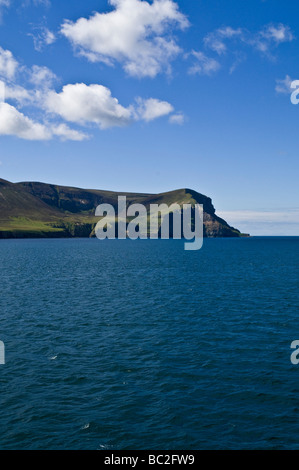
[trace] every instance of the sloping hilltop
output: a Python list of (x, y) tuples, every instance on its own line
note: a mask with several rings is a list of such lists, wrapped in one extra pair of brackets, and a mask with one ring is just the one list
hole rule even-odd
[(117, 211), (118, 201), (118, 196), (127, 196), (127, 204), (140, 203), (149, 208), (150, 204), (160, 204), (164, 203), (169, 205), (173, 203), (186, 204), (203, 204), (204, 210), (204, 237), (241, 237), (242, 235), (238, 230), (230, 226), (222, 219), (216, 216), (214, 207), (210, 198), (189, 189), (182, 189), (160, 194), (120, 193), (98, 190), (91, 190), (33, 182), (13, 183), (0, 179), (0, 238), (82, 237), (90, 237), (94, 235), (94, 228), (99, 219), (95, 217), (95, 210), (98, 205), (104, 203), (110, 203)]

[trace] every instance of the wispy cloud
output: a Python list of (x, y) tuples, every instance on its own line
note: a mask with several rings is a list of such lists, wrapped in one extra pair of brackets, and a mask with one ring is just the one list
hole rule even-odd
[(199, 51), (192, 51), (190, 55), (195, 58), (193, 65), (189, 68), (188, 73), (192, 75), (211, 75), (216, 72), (221, 68), (221, 66), (219, 62), (213, 58), (206, 56), (203, 52)]
[(262, 54), (271, 59), (273, 59), (273, 55), (274, 51), (279, 45), (283, 43), (291, 42), (296, 38), (288, 25), (280, 24), (268, 24), (264, 28), (254, 35), (248, 34), (245, 36), (244, 41)]
[(208, 75), (220, 69), (221, 65), (221, 57), (230, 54), (234, 55), (234, 60), (229, 70), (230, 75), (234, 72), (240, 63), (244, 62), (246, 56), (245, 49), (257, 51), (263, 56), (272, 59), (275, 57), (275, 51), (280, 44), (294, 41), (295, 37), (289, 26), (281, 23), (275, 24), (270, 24), (266, 25), (260, 30), (256, 32), (248, 30), (244, 28), (233, 28), (230, 26), (224, 26), (209, 33), (203, 38), (203, 42), (205, 49), (218, 55), (218, 60), (201, 52), (192, 53), (197, 59), (193, 67), (189, 68), (189, 73), (195, 73)]
[(220, 55), (225, 54), (228, 50), (228, 43), (234, 42), (235, 45), (242, 43), (244, 43), (263, 53), (267, 53), (272, 49), (283, 43), (292, 42), (295, 38), (295, 37), (289, 26), (281, 23), (277, 24), (272, 24), (265, 25), (259, 32), (252, 32), (246, 29), (242, 28), (235, 29), (228, 26), (220, 28), (210, 33), (208, 33), (204, 39), (205, 46)]
[(31, 36), (33, 40), (35, 50), (39, 52), (43, 51), (44, 48), (54, 43), (57, 39), (54, 33), (51, 31), (45, 26), (33, 26), (32, 29), (33, 29), (33, 33), (28, 33), (28, 36)]
[(38, 88), (44, 88), (48, 89), (53, 87), (53, 85), (58, 79), (58, 78), (48, 67), (35, 65), (30, 69), (28, 71), (29, 77), (29, 81)]
[(277, 79), (276, 81), (276, 85), (275, 89), (277, 93), (282, 94), (289, 94), (293, 92), (294, 91), (291, 85), (293, 81), (289, 75), (285, 75), (287, 76), (283, 79)]
[(205, 46), (220, 55), (226, 53), (227, 47), (226, 40), (230, 40), (238, 38), (242, 38), (243, 34), (243, 30), (241, 28), (235, 29), (229, 26), (228, 26), (217, 29), (217, 30), (206, 35), (204, 42)]
[(0, 0), (0, 22), (2, 19), (2, 15), (4, 10), (10, 6), (11, 2), (11, 0)]
[(186, 119), (185, 115), (181, 112), (180, 113), (176, 113), (170, 116), (169, 119), (169, 123), (178, 125), (182, 125), (184, 124)]
[(137, 100), (137, 106), (133, 106), (133, 113), (137, 119), (140, 119), (149, 122), (158, 118), (168, 115), (174, 111), (173, 107), (170, 103), (156, 99), (151, 98), (146, 100), (139, 98)]
[(22, 6), (24, 7), (28, 7), (33, 5), (34, 6), (43, 6), (49, 8), (51, 5), (51, 0), (23, 0)]
[(262, 38), (269, 43), (273, 42), (277, 44), (279, 44), (285, 42), (289, 42), (294, 41), (295, 37), (289, 26), (285, 25), (281, 23), (281, 24), (276, 25), (272, 24), (267, 25), (265, 28), (258, 33), (259, 37)]
[[(19, 3), (21, 3), (21, 7), (38, 6), (44, 6), (48, 8), (52, 5), (50, 0), (23, 0)], [(0, 0), (0, 20), (2, 19), (2, 15), (4, 10), (8, 8), (13, 4), (13, 0)]]
[(18, 65), (18, 64), (11, 51), (7, 50), (5, 50), (0, 47), (0, 77), (5, 78), (11, 80), (14, 78)]
[(273, 210), (269, 210), (251, 211), (247, 210), (229, 211), (217, 211), (217, 215), (225, 219), (230, 224), (236, 227), (245, 233), (249, 233), (257, 236), (262, 235), (267, 236), (278, 235), (299, 236), (299, 208), (285, 208), (287, 209)]
[(11, 2), (11, 0), (0, 0), (0, 8), (7, 7), (9, 7)]

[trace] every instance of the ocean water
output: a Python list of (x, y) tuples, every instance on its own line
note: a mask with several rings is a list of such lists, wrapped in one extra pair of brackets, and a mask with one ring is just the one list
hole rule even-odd
[(78, 240), (4, 240), (0, 242), (0, 338), (6, 345), (6, 364), (0, 366), (0, 449), (103, 449), (122, 450), (279, 449), (299, 449), (299, 367), (291, 364), (291, 342), (299, 339), (299, 299), (298, 292), (299, 238), (251, 238), (245, 239), (207, 239), (199, 252), (183, 251), (183, 241)]

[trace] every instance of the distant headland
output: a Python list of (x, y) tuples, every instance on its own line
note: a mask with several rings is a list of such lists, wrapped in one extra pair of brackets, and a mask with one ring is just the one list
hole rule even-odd
[(212, 238), (221, 237), (237, 237), (248, 236), (247, 234), (243, 234), (237, 229), (230, 226), (227, 222), (216, 215), (212, 200), (208, 197), (190, 189), (181, 189), (169, 192), (157, 194), (135, 193), (120, 193), (109, 191), (68, 187), (36, 182), (30, 182), (12, 183), (0, 178), (0, 239), (15, 238), (54, 238), (93, 237), (95, 227), (99, 219), (95, 215), (95, 210), (98, 205), (106, 203), (117, 208), (118, 196), (126, 196), (129, 204), (139, 203), (148, 207), (152, 204), (202, 204), (204, 211), (204, 236)]

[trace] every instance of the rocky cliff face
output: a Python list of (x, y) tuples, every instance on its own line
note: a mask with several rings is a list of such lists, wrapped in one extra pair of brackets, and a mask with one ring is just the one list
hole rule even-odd
[(13, 183), (0, 179), (0, 238), (23, 237), (85, 237), (92, 236), (94, 227), (98, 220), (95, 216), (95, 209), (99, 204), (108, 203), (115, 207), (117, 214), (118, 199), (120, 195), (127, 197), (127, 204), (140, 203), (145, 205), (149, 209), (150, 204), (165, 204), (170, 205), (174, 203), (182, 204), (202, 204), (204, 209), (204, 237), (241, 237), (241, 233), (216, 215), (214, 207), (210, 198), (190, 189), (184, 189), (158, 194), (120, 193), (107, 191), (82, 189), (35, 182)]

